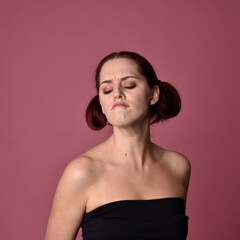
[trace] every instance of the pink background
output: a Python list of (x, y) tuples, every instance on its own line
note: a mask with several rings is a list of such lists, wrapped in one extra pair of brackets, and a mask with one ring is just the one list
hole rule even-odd
[(239, 71), (240, 35), (240, 6), (239, 1), (207, 0), (123, 0), (119, 1), (109, 0), (94, 1), (90, 0), (38, 0), (0, 0), (0, 107), (1, 117), (0, 132), (1, 156), (0, 175), (0, 239), (43, 240), (50, 210), (57, 183), (67, 163), (77, 156), (105, 139), (110, 133), (110, 128), (97, 132), (90, 130), (85, 123), (84, 112), (89, 101), (95, 95), (94, 82), (94, 71), (100, 59), (112, 51), (126, 50), (135, 51), (143, 55), (153, 64), (160, 79), (174, 84), (181, 94), (183, 105), (180, 116), (161, 124), (155, 125), (152, 129), (152, 139), (161, 146), (182, 152), (190, 159), (192, 171), (187, 207), (187, 213), (189, 217), (189, 239), (198, 240), (217, 240), (235, 239), (239, 238), (239, 205), (240, 199), (239, 178), (239, 129), (240, 115), (239, 110), (240, 94)]

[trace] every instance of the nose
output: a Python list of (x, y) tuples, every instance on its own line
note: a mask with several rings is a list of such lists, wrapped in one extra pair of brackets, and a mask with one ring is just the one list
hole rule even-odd
[(116, 88), (113, 94), (114, 99), (118, 99), (119, 98), (124, 99), (125, 97), (125, 96), (121, 90), (119, 86), (118, 88)]

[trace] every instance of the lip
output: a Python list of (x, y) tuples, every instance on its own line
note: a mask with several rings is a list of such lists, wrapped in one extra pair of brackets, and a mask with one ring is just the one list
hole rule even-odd
[(118, 102), (114, 104), (112, 108), (113, 109), (117, 107), (128, 107), (128, 105), (126, 103), (122, 102)]

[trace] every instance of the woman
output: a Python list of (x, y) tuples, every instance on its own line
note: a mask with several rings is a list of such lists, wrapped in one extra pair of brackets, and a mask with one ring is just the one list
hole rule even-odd
[(186, 199), (190, 176), (190, 165), (188, 159), (183, 155), (177, 152), (167, 150), (151, 142), (150, 137), (150, 124), (168, 119), (175, 116), (179, 113), (181, 106), (180, 98), (175, 88), (168, 83), (158, 80), (152, 67), (146, 59), (134, 52), (118, 52), (106, 56), (99, 64), (96, 71), (96, 86), (98, 93), (89, 104), (86, 113), (86, 117), (89, 127), (95, 130), (101, 129), (108, 123), (113, 127), (113, 133), (107, 140), (75, 159), (66, 167), (57, 188), (46, 234), (46, 240), (56, 239), (61, 240), (75, 239), (80, 226), (83, 228), (83, 240), (130, 239), (186, 239), (188, 228), (188, 218), (185, 214)]

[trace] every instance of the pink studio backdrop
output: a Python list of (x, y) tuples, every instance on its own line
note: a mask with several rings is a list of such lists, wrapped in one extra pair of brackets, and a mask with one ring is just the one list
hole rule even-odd
[[(152, 127), (152, 140), (165, 148), (176, 150), (185, 154), (191, 162), (192, 172), (187, 205), (187, 214), (189, 218), (189, 232), (188, 239), (199, 240), (217, 240), (235, 239), (239, 238), (239, 204), (240, 200), (239, 183), (239, 127), (240, 117), (239, 110), (240, 94), (239, 71), (240, 35), (239, 28), (240, 14), (239, 1), (207, 0), (123, 0), (119, 1), (55, 0), (36, 1), (28, 0), (0, 0), (0, 107), (1, 117), (0, 132), (1, 156), (0, 179), (0, 239), (13, 240), (43, 239), (57, 183), (66, 165), (74, 158), (105, 139), (110, 133), (109, 128), (99, 132), (90, 131), (85, 122), (84, 114), (87, 104), (95, 94), (94, 83), (94, 72), (97, 64), (101, 58), (112, 51), (127, 50), (139, 52), (153, 64), (160, 79), (174, 84), (181, 94), (183, 104), (181, 112), (178, 117)], [(80, 233), (76, 239), (81, 239)]]

